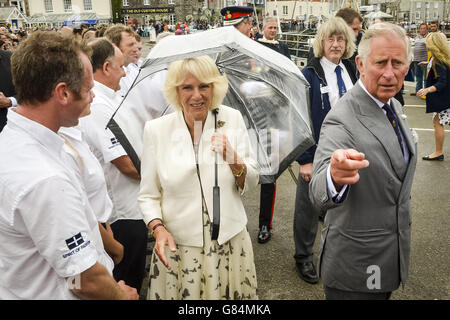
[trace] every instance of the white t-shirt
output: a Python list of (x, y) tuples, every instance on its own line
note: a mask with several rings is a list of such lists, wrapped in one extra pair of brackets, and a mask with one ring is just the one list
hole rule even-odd
[(109, 196), (113, 203), (113, 208), (109, 222), (112, 223), (120, 219), (124, 219), (139, 220), (143, 219), (142, 215), (138, 206), (137, 199), (140, 183), (136, 180), (130, 178), (121, 173), (111, 161), (127, 154), (112, 132), (108, 129), (105, 129), (112, 115), (120, 103), (121, 97), (111, 89), (94, 80), (95, 85), (93, 89), (95, 97), (91, 105), (91, 114), (80, 119), (79, 129), (84, 133), (86, 140), (92, 151), (99, 161), (103, 169), (107, 186)]
[(16, 113), (13, 108), (8, 113), (8, 123), (0, 136), (0, 157), (2, 162), (0, 172), (0, 299), (77, 299), (70, 289), (67, 278), (73, 277), (72, 288), (76, 288), (78, 278), (81, 273), (93, 266), (104, 252), (97, 220), (93, 212), (86, 194), (71, 168), (69, 155), (63, 151), (64, 140), (51, 130)]
[[(337, 65), (327, 59), (327, 58), (323, 57), (320, 59), (320, 63), (324, 71), (325, 76), (328, 88), (328, 93), (330, 105), (331, 109), (335, 105), (340, 97), (339, 94), (339, 90), (337, 82), (337, 76), (335, 70)], [(341, 73), (347, 92), (354, 86), (344, 64), (343, 65), (342, 61), (338, 64), (341, 68)]]

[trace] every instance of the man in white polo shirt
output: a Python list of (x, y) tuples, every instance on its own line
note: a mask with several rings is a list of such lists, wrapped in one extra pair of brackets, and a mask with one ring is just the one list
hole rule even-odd
[(19, 105), (8, 112), (8, 122), (0, 136), (0, 157), (3, 161), (0, 170), (0, 299), (138, 299), (137, 291), (121, 282), (117, 283), (104, 265), (98, 262), (108, 260), (102, 244), (97, 222), (84, 190), (71, 169), (69, 156), (63, 150), (64, 140), (58, 136), (57, 132), (61, 126), (77, 126), (79, 115), (89, 106), (93, 97), (91, 89), (93, 85), (92, 72), (87, 49), (73, 39), (54, 32), (36, 32), (21, 44), (12, 57), (12, 73)]
[(131, 27), (120, 24), (116, 24), (109, 27), (105, 32), (104, 36), (120, 49), (123, 54), (124, 58), (124, 64), (126, 75), (120, 81), (120, 85), (119, 94), (123, 98), (131, 87), (138, 73), (136, 69), (129, 65), (138, 61), (139, 55), (138, 42), (136, 38), (136, 33)]
[(145, 274), (145, 262), (148, 231), (138, 206), (137, 199), (140, 183), (140, 177), (130, 158), (112, 132), (106, 127), (114, 112), (121, 102), (121, 98), (118, 94), (120, 80), (125, 74), (123, 69), (124, 57), (120, 50), (104, 37), (90, 42), (89, 46), (93, 49), (92, 62), (94, 73), (94, 89), (95, 97), (91, 106), (91, 114), (80, 119), (80, 128), (85, 134), (86, 140), (103, 168), (109, 195), (113, 203), (113, 210), (109, 220), (115, 239), (124, 246), (124, 256), (121, 262), (114, 268), (113, 275), (117, 281), (122, 280), (139, 291)]

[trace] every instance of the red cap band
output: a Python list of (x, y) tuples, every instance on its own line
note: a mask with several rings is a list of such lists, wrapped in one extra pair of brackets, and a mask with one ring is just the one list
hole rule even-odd
[(230, 13), (228, 10), (224, 17), (226, 19), (224, 20), (229, 20), (245, 16), (251, 16), (251, 13), (236, 12)]

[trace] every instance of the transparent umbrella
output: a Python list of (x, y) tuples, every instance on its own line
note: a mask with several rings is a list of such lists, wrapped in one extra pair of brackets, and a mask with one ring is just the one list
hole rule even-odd
[(260, 169), (260, 183), (269, 183), (274, 181), (297, 157), (314, 144), (308, 97), (309, 85), (295, 64), (283, 55), (252, 40), (231, 26), (211, 30), (190, 35), (165, 37), (152, 49), (143, 65), (137, 78), (108, 125), (122, 144), (138, 170), (140, 166), (140, 156), (142, 152), (142, 135), (145, 122), (173, 111), (172, 107), (163, 99), (162, 90), (168, 65), (177, 60), (209, 54), (215, 61), (220, 71), (228, 77), (229, 89), (223, 103), (240, 111), (246, 124), (253, 148), (256, 152)]

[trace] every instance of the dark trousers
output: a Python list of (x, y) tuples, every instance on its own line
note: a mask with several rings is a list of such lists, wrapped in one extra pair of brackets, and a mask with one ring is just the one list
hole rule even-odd
[(295, 250), (294, 258), (297, 263), (313, 262), (313, 248), (317, 232), (320, 210), (313, 206), (309, 197), (309, 182), (304, 181), (299, 174), (296, 192), (294, 215), (294, 222), (293, 231)]
[(260, 201), (259, 229), (260, 228), (265, 225), (270, 229), (272, 229), (272, 223), (274, 207), (276, 192), (276, 181), (275, 183), (265, 184), (261, 184)]
[(425, 88), (426, 72), (426, 66), (419, 66), (417, 61), (414, 61), (415, 74), (416, 80), (416, 92), (423, 88)]
[(337, 289), (324, 286), (325, 295), (327, 300), (389, 300), (392, 292), (376, 292), (372, 293), (368, 292), (357, 292), (345, 291)]
[(138, 295), (145, 275), (146, 251), (147, 245), (148, 230), (143, 220), (119, 220), (110, 225), (114, 234), (114, 238), (124, 246), (124, 255), (122, 261), (113, 269), (113, 275), (116, 281), (123, 280), (128, 285), (137, 289)]

